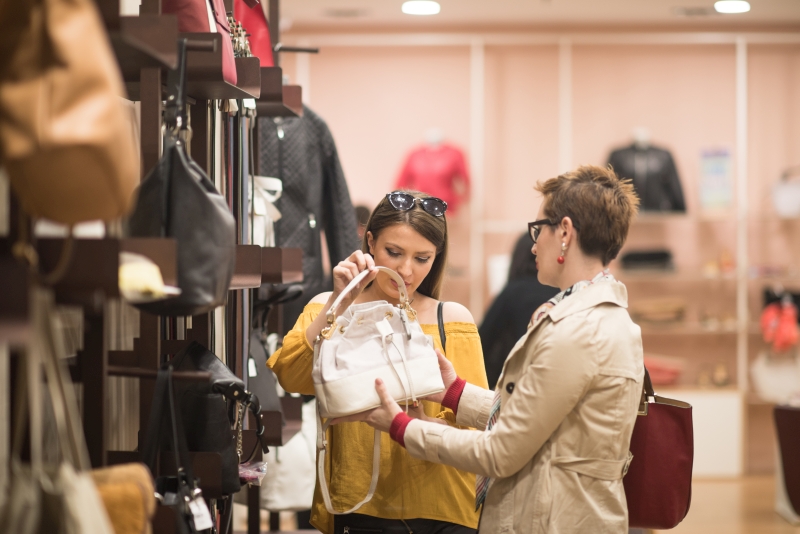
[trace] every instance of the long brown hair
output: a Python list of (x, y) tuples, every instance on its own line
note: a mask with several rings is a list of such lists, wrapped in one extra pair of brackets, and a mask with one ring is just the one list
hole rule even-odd
[[(420, 293), (438, 300), (443, 285), (448, 249), (448, 236), (446, 216), (436, 217), (425, 212), (417, 202), (412, 209), (405, 211), (396, 210), (389, 202), (385, 196), (373, 211), (367, 223), (362, 241), (362, 252), (369, 253), (368, 232), (376, 241), (382, 229), (399, 224), (407, 224), (436, 247), (436, 255), (429, 273), (416, 290)], [(431, 196), (423, 192), (403, 190), (416, 198), (430, 198)]]

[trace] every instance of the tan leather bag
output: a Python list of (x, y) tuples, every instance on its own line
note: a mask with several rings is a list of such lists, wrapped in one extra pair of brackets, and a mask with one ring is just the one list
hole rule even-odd
[(131, 463), (93, 470), (91, 474), (116, 534), (150, 534), (152, 530), (151, 520), (155, 512), (156, 506), (154, 485), (150, 472), (144, 464), (138, 463)]
[(0, 149), (12, 186), (26, 211), (32, 215), (68, 224), (91, 220), (113, 220), (125, 214), (131, 206), (133, 190), (139, 181), (140, 166), (124, 115), (120, 99), (124, 92), (121, 76), (96, 7), (91, 0), (27, 0), (3, 2), (0, 8)]

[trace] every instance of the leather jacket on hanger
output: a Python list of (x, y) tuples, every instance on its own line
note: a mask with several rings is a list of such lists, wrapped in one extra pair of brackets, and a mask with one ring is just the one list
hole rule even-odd
[(686, 206), (680, 181), (673, 158), (669, 151), (652, 146), (645, 148), (641, 148), (634, 144), (628, 147), (615, 150), (610, 154), (608, 162), (620, 178), (627, 178), (632, 180), (635, 189), (641, 200), (640, 208), (645, 211), (671, 211), (686, 212)]
[(300, 247), (303, 251), (304, 295), (299, 299), (286, 304), (284, 310), (284, 330), (290, 329), (306, 303), (317, 294), (330, 289), (330, 273), (323, 272), (321, 234), (324, 229), (331, 265), (335, 266), (360, 247), (354, 210), (333, 138), (325, 121), (304, 105), (304, 116), (300, 118), (258, 118), (258, 141), (259, 175), (277, 177), (283, 181), (283, 194), (275, 203), (282, 216), (275, 224), (276, 245), (282, 247)]

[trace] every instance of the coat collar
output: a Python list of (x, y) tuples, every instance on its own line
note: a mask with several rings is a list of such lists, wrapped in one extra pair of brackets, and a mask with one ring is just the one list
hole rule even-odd
[(627, 309), (627, 289), (623, 283), (616, 281), (611, 282), (603, 282), (591, 285), (572, 295), (571, 295), (560, 302), (547, 313), (553, 322), (557, 322), (568, 316), (605, 303), (613, 304)]

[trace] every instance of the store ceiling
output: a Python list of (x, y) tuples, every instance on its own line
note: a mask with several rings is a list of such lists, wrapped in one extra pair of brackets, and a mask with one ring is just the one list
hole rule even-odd
[(713, 10), (713, 0), (438, 0), (441, 5), (441, 14), (426, 17), (405, 15), (401, 11), (402, 0), (289, 0), (282, 2), (282, 19), (290, 25), (370, 26), (374, 25), (413, 26), (417, 27), (440, 26), (590, 24), (612, 25), (626, 24), (691, 24), (699, 22), (705, 24), (791, 24), (800, 22), (800, 0), (750, 0), (751, 9), (750, 13), (735, 15), (720, 15)]

